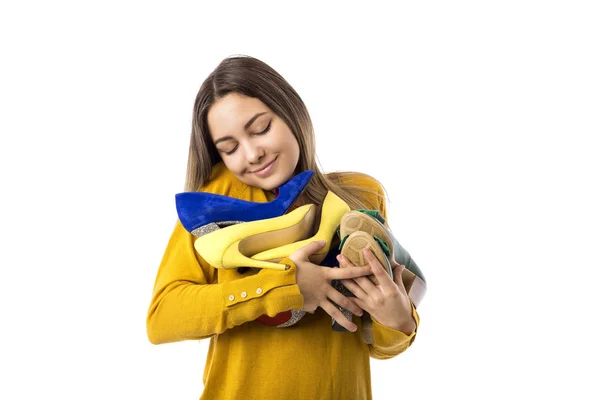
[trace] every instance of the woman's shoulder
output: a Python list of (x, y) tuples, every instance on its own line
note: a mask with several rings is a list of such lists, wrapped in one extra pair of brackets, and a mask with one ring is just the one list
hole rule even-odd
[(247, 185), (243, 183), (230, 171), (226, 168), (222, 161), (213, 166), (209, 180), (202, 185), (197, 191), (208, 192), (232, 197), (236, 197), (247, 189)]
[(333, 180), (334, 183), (353, 197), (365, 205), (357, 208), (377, 209), (386, 219), (386, 194), (383, 185), (375, 178), (365, 173), (357, 172), (336, 172), (328, 175), (328, 178)]
[(341, 186), (360, 187), (374, 192), (383, 193), (383, 186), (377, 179), (372, 176), (365, 173), (359, 172), (345, 171), (343, 172), (336, 172), (328, 173), (327, 176), (328, 178), (333, 180)]

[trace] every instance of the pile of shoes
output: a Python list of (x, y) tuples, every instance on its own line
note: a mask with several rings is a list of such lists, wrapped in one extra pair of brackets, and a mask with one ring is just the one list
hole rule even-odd
[[(341, 254), (348, 258), (355, 266), (363, 266), (369, 264), (361, 251), (366, 248), (370, 249), (375, 256), (386, 269), (393, 280), (393, 269), (398, 265), (406, 266), (402, 273), (402, 281), (409, 297), (417, 308), (426, 293), (426, 282), (423, 274), (410, 255), (393, 236), (389, 228), (385, 226), (385, 221), (377, 210), (354, 210), (347, 213), (341, 218), (339, 233)], [(363, 342), (373, 344), (372, 320), (366, 311), (363, 315)], [(346, 296), (353, 297), (354, 295), (339, 283), (335, 281), (334, 286)], [(343, 327), (334, 321), (333, 329), (337, 331), (346, 331)], [(350, 321), (353, 315), (347, 310), (338, 307)], [(374, 284), (380, 284), (372, 274), (370, 278)]]
[[(318, 232), (313, 236), (317, 211), (316, 205), (311, 204), (302, 206), (288, 213), (314, 174), (314, 171), (308, 170), (297, 175), (280, 187), (276, 198), (269, 202), (252, 202), (206, 192), (185, 192), (176, 194), (176, 205), (178, 216), (184, 228), (197, 237), (194, 246), (199, 255), (211, 266), (221, 269), (237, 269), (240, 273), (257, 268), (285, 269), (290, 267), (278, 262), (299, 248), (322, 237), (328, 244), (319, 253), (313, 254), (310, 260), (318, 265), (324, 259), (329, 249), (330, 240), (348, 206), (332, 193), (326, 200), (328, 207), (327, 215), (332, 217), (320, 224)], [(273, 316), (263, 315), (256, 320), (268, 326), (283, 328), (294, 325), (306, 314), (301, 310), (289, 310)]]
[[(177, 212), (183, 227), (196, 237), (194, 246), (199, 255), (210, 265), (219, 269), (267, 268), (282, 270), (290, 267), (278, 262), (311, 242), (324, 239), (326, 245), (308, 259), (319, 266), (331, 249), (332, 240), (337, 233), (342, 240), (340, 250), (356, 265), (366, 265), (359, 250), (367, 246), (372, 249), (382, 264), (387, 265), (388, 273), (392, 274), (390, 259), (406, 266), (403, 281), (409, 295), (416, 305), (421, 300), (425, 290), (425, 281), (422, 274), (408, 253), (397, 243), (376, 212), (363, 210), (351, 211), (348, 205), (331, 191), (327, 193), (321, 208), (321, 219), (317, 221), (317, 207), (313, 204), (304, 205), (288, 212), (315, 173), (309, 170), (299, 174), (280, 187), (277, 197), (269, 202), (251, 202), (206, 192), (184, 192), (176, 195)], [(296, 324), (306, 313), (300, 310), (290, 310), (271, 317), (265, 315), (256, 320), (266, 325), (283, 328)], [(368, 331), (370, 318), (367, 314), (363, 321), (363, 339), (368, 343)], [(333, 286), (346, 295), (353, 296), (341, 283), (333, 281)], [(332, 319), (333, 329), (340, 331), (346, 330)], [(348, 311), (338, 307), (351, 320), (352, 316)]]

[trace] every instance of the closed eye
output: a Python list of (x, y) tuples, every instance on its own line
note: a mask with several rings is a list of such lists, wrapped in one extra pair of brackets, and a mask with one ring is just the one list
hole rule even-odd
[(239, 144), (235, 146), (231, 151), (227, 152), (225, 152), (226, 155), (230, 155), (234, 153), (238, 147), (239, 145)]
[(262, 131), (258, 133), (255, 134), (257, 135), (261, 135), (265, 134), (270, 130), (272, 121), (269, 121), (269, 123), (266, 128)]
[[(271, 128), (272, 120), (271, 120), (267, 126), (263, 131), (254, 134), (257, 135), (263, 135), (267, 133), (270, 129)], [(227, 152), (223, 152), (227, 155), (232, 155), (237, 149), (239, 145), (238, 143), (232, 150), (231, 150)]]

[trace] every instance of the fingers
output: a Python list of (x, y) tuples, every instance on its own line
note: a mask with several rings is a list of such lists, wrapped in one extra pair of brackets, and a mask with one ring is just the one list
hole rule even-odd
[(348, 310), (354, 314), (354, 315), (361, 316), (363, 313), (362, 309), (341, 293), (337, 290), (332, 288), (332, 290), (328, 294), (329, 299), (335, 303), (343, 308)]
[(342, 280), (341, 283), (352, 293), (353, 293), (356, 298), (364, 300), (368, 298), (368, 294), (353, 280), (351, 279), (347, 279), (349, 280)]
[[(361, 276), (354, 278), (354, 282), (360, 287), (363, 292), (367, 293), (367, 295), (375, 289), (375, 285), (373, 283), (370, 278), (362, 274)], [(337, 258), (339, 262), (341, 269), (346, 270), (351, 270), (361, 268), (366, 268), (364, 267), (355, 267), (354, 264), (349, 261), (348, 258), (340, 254)], [(367, 275), (372, 275), (372, 267), (369, 274)], [(368, 263), (366, 267), (371, 267)]]
[(365, 311), (369, 311), (366, 309), (370, 307), (369, 306), (366, 300), (368, 300), (369, 299), (362, 300), (358, 298), (350, 298), (349, 300), (356, 304), (358, 307)]
[(321, 307), (324, 311), (328, 313), (332, 318), (342, 326), (349, 331), (354, 332), (357, 330), (357, 326), (352, 322), (347, 319), (342, 312), (329, 301), (326, 301)]
[(371, 275), (371, 267), (367, 265), (362, 267), (344, 268), (328, 268), (327, 275), (328, 279), (335, 280), (351, 279)]
[(326, 243), (323, 239), (319, 241), (315, 241), (308, 244), (295, 251), (289, 258), (295, 262), (298, 260), (307, 260), (309, 256), (315, 253), (320, 250), (324, 247)]
[(366, 259), (371, 266), (374, 274), (378, 281), (384, 291), (392, 289), (394, 290), (396, 289), (396, 285), (388, 273), (386, 269), (379, 261), (375, 256), (370, 249), (363, 249), (362, 251)]

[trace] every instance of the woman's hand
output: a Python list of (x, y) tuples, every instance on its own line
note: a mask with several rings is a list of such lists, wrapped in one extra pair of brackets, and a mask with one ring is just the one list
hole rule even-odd
[[(373, 319), (385, 326), (401, 331), (408, 334), (412, 333), (416, 327), (412, 314), (412, 307), (402, 281), (402, 271), (406, 266), (395, 264), (393, 270), (393, 281), (384, 267), (369, 249), (364, 249), (363, 253), (380, 285), (376, 285), (367, 277), (342, 280), (343, 285), (354, 294), (357, 298), (349, 298), (358, 306), (369, 313)], [(340, 254), (338, 258), (341, 270), (351, 270), (357, 268), (344, 256)]]
[(331, 281), (363, 277), (364, 279), (372, 273), (370, 266), (342, 269), (319, 266), (309, 261), (309, 256), (322, 249), (325, 244), (325, 241), (315, 241), (299, 249), (288, 257), (296, 264), (296, 280), (304, 299), (303, 311), (314, 313), (319, 306), (341, 325), (350, 331), (355, 332), (358, 327), (346, 318), (333, 302), (359, 316), (363, 313), (360, 307), (331, 286)]

